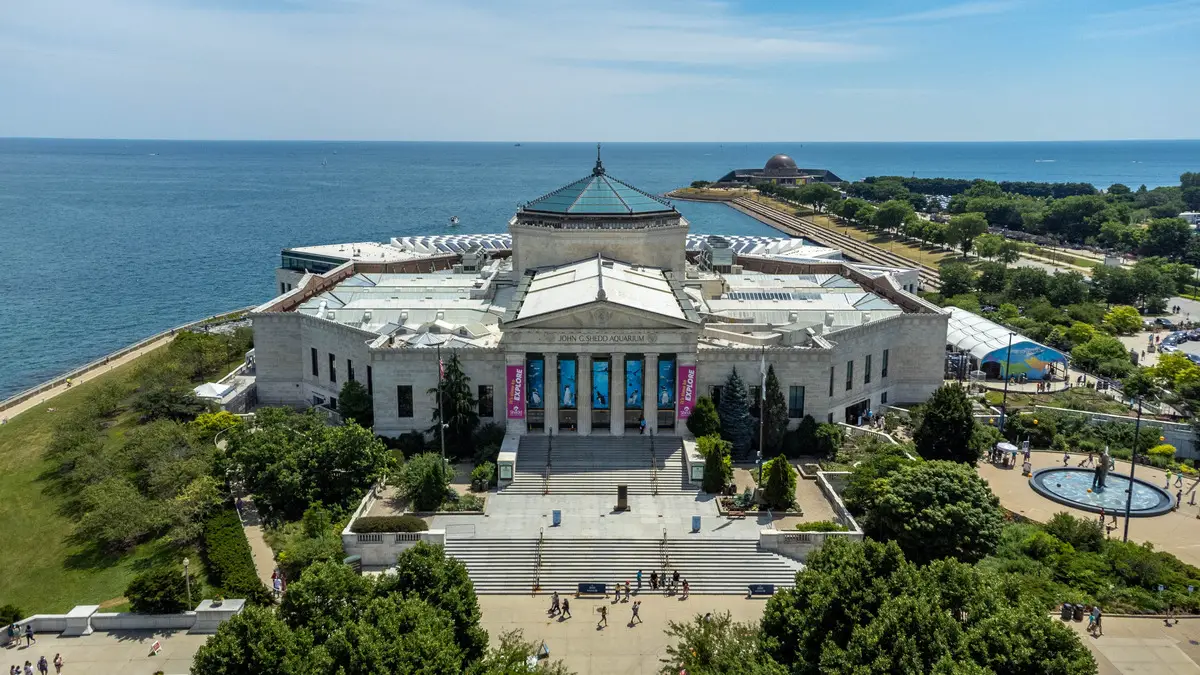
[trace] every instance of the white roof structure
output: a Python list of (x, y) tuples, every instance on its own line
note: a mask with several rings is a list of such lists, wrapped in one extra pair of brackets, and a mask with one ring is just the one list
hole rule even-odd
[(520, 319), (546, 314), (600, 300), (679, 319), (685, 319), (684, 312), (662, 270), (631, 265), (598, 257), (536, 272), (515, 318)]
[(968, 352), (975, 358), (981, 360), (997, 350), (1006, 349), (1009, 344), (1009, 337), (1011, 332), (1013, 346), (1024, 344), (1040, 345), (1040, 343), (973, 313), (956, 307), (948, 307), (950, 314), (947, 330), (947, 343), (958, 350)]
[(199, 385), (193, 388), (193, 393), (199, 398), (221, 400), (236, 387), (232, 384), (210, 383), (212, 382)]

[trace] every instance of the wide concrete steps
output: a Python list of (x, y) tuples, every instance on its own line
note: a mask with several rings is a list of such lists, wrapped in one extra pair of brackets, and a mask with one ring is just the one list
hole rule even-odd
[[(802, 564), (772, 553), (758, 550), (757, 540), (697, 539), (669, 540), (667, 575), (676, 570), (689, 582), (693, 594), (745, 594), (750, 583), (767, 583), (789, 588)], [(614, 584), (629, 581), (636, 586), (636, 572), (643, 571), (642, 593), (649, 593), (649, 576), (652, 571), (663, 571), (662, 540), (589, 539), (585, 540), (547, 538), (544, 543), (540, 573), (540, 591), (573, 592), (581, 582), (601, 582), (612, 588)], [(447, 553), (466, 563), (477, 592), (484, 594), (528, 593), (533, 588), (537, 555), (537, 539), (462, 539), (447, 541)]]
[(650, 436), (625, 437), (557, 436), (552, 440), (544, 436), (527, 436), (522, 438), (513, 482), (503, 492), (514, 494), (544, 494), (543, 475), (550, 459), (549, 493), (561, 495), (610, 495), (615, 498), (618, 485), (627, 485), (630, 495), (668, 495), (695, 494), (698, 489), (686, 480), (681, 441), (673, 437), (654, 438), (652, 453)]

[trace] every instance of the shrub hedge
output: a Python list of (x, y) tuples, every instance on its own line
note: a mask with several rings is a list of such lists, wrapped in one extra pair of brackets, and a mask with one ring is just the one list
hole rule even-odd
[(361, 517), (354, 521), (351, 531), (355, 533), (374, 533), (383, 532), (392, 533), (399, 532), (406, 533), (428, 531), (428, 524), (419, 517), (407, 515), (399, 516), (375, 516)]
[(257, 604), (271, 604), (273, 600), (271, 593), (258, 578), (250, 546), (244, 533), (238, 513), (231, 507), (218, 512), (207, 520), (204, 527), (204, 552), (211, 583), (221, 589), (227, 598), (244, 598), (249, 602)]
[(848, 531), (847, 527), (831, 520), (823, 520), (819, 521), (811, 521), (798, 523), (795, 527), (796, 530), (802, 532), (841, 532)]

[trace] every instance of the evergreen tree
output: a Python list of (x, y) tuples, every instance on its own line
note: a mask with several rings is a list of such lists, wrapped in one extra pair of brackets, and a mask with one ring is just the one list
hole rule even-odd
[(348, 380), (342, 387), (339, 394), (338, 409), (344, 420), (352, 420), (366, 428), (373, 428), (373, 402), (364, 385), (356, 380)]
[(691, 415), (687, 420), (687, 427), (696, 438), (720, 433), (721, 423), (716, 407), (713, 403), (711, 398), (702, 396), (697, 401)]
[(767, 504), (774, 509), (787, 509), (795, 502), (796, 474), (785, 456), (781, 455), (776, 458), (767, 462), (763, 467), (764, 479), (763, 491), (762, 495)]
[(939, 387), (927, 403), (921, 424), (914, 433), (914, 442), (917, 450), (922, 457), (929, 460), (945, 460), (974, 463), (979, 457), (970, 440), (976, 428), (971, 404), (963, 388), (956, 383)]
[(764, 413), (763, 427), (765, 436), (764, 441), (764, 453), (776, 454), (782, 451), (784, 437), (787, 431), (788, 421), (788, 406), (772, 364), (767, 372), (763, 415)]
[[(446, 423), (445, 436), (446, 452), (448, 456), (461, 457), (470, 457), (474, 449), (474, 433), (479, 424), (477, 403), (472, 393), (470, 379), (464, 372), (456, 353), (452, 353), (448, 360), (444, 361), (444, 375), (441, 382), (441, 404), (435, 407), (432, 417), (434, 423), (429, 432), (435, 444), (440, 442), (441, 413), (444, 409)], [(427, 390), (437, 401), (438, 387)]]
[(748, 393), (744, 382), (734, 366), (722, 389), (719, 410), (719, 415), (722, 429), (721, 433), (724, 438), (732, 443), (734, 452), (743, 456), (748, 454), (754, 433), (754, 421), (750, 414)]

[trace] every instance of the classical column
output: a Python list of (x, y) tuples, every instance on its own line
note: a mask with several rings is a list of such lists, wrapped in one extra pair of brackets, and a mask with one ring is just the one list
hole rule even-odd
[(577, 389), (576, 393), (577, 431), (579, 435), (587, 435), (591, 433), (592, 427), (591, 413), (592, 409), (592, 354), (580, 352), (577, 356)]
[(648, 432), (653, 431), (657, 433), (658, 372), (658, 358), (657, 354), (646, 353), (644, 357), (643, 368), (644, 376), (643, 399), (643, 414), (645, 418)]
[[(683, 385), (681, 379), (682, 366), (691, 366), (695, 367), (697, 364), (697, 355), (694, 353), (682, 353), (677, 355), (676, 360), (676, 416), (682, 409), (681, 397), (678, 392)], [(686, 419), (676, 417), (675, 434), (681, 436), (687, 433)], [(698, 372), (696, 372), (695, 379), (693, 383), (693, 409), (695, 400), (699, 398), (699, 392), (695, 388), (698, 377)]]
[(544, 409), (544, 424), (546, 433), (558, 434), (558, 402), (559, 398), (558, 371), (558, 355), (554, 353), (544, 353), (544, 397), (543, 401)]
[(625, 426), (625, 355), (621, 353), (611, 353), (609, 380), (610, 384), (609, 398), (610, 414), (610, 433), (615, 436), (623, 435)]
[(511, 434), (525, 434), (528, 429), (528, 375), (526, 361), (525, 352), (505, 353), (505, 366), (521, 366), (524, 370), (522, 387), (526, 402), (526, 419), (508, 419), (508, 410), (509, 383), (507, 379), (507, 367), (505, 370), (503, 386), (503, 412), (506, 423), (506, 433)]

